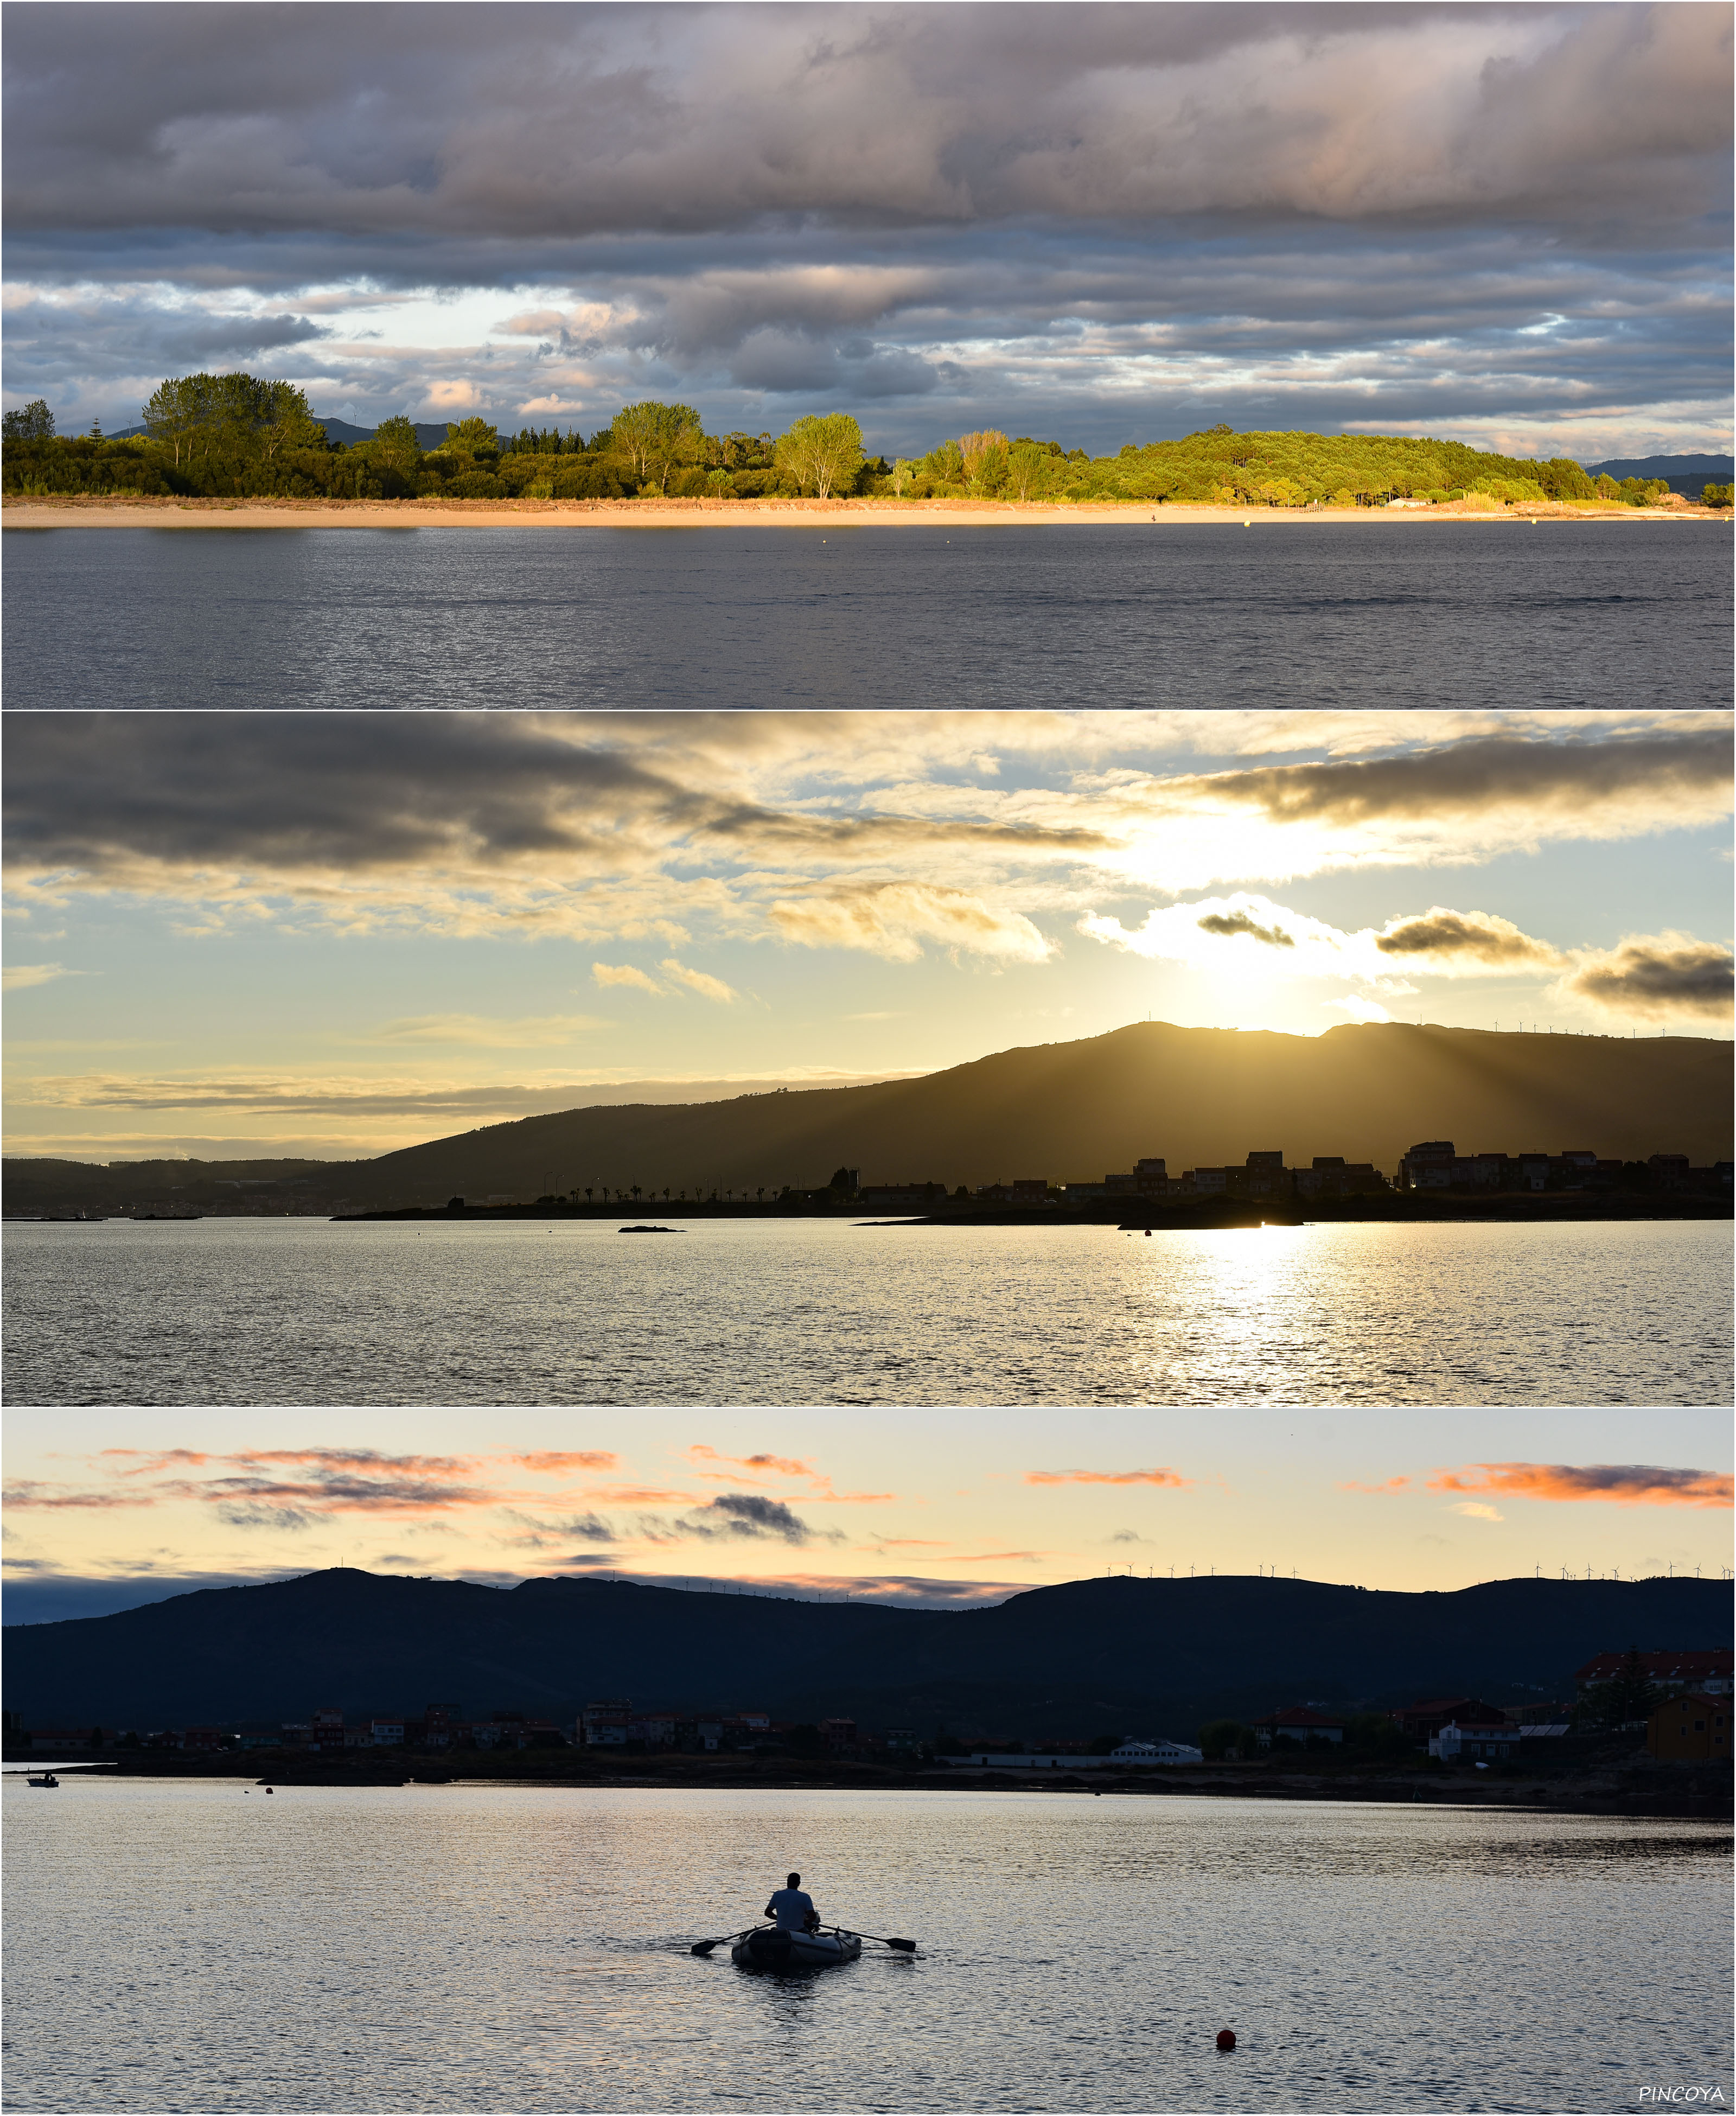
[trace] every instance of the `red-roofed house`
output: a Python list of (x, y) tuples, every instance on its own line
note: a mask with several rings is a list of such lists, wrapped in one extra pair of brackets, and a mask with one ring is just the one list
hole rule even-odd
[[(1731, 1695), (1733, 1677), (1733, 1654), (1730, 1649), (1698, 1650), (1669, 1649), (1640, 1652), (1637, 1656), (1640, 1672), (1647, 1682), (1662, 1690), (1694, 1689), (1709, 1695)], [(1626, 1653), (1606, 1652), (1596, 1655), (1576, 1671), (1575, 1679), (1580, 1697), (1625, 1675), (1629, 1656)]]
[(1504, 1717), (1502, 1709), (1472, 1697), (1460, 1696), (1421, 1701), (1394, 1710), (1390, 1715), (1406, 1735), (1420, 1741), (1429, 1741), (1450, 1721), (1499, 1723)]
[(1304, 1706), (1285, 1707), (1250, 1723), (1261, 1748), (1270, 1748), (1280, 1741), (1302, 1744), (1317, 1739), (1336, 1743), (1343, 1742), (1346, 1729), (1343, 1718), (1325, 1715)]

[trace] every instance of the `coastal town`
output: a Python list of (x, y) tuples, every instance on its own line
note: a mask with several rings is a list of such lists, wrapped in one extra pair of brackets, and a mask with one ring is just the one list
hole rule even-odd
[(1427, 1698), (1383, 1708), (1292, 1700), (1244, 1723), (1218, 1719), (1198, 1729), (1196, 1741), (1131, 1734), (1031, 1742), (921, 1732), (910, 1725), (871, 1727), (844, 1715), (795, 1723), (755, 1708), (708, 1713), (639, 1704), (623, 1696), (593, 1700), (565, 1722), (506, 1706), (469, 1716), (457, 1702), (429, 1702), (419, 1712), (348, 1713), (334, 1704), (312, 1708), (305, 1721), (153, 1729), (28, 1726), (7, 1714), (6, 1752), (64, 1760), (147, 1752), (191, 1758), (243, 1753), (285, 1764), (390, 1753), (451, 1762), (533, 1750), (580, 1750), (591, 1760), (675, 1755), (961, 1766), (1022, 1773), (1159, 1768), (1211, 1761), (1364, 1750), (1394, 1762), (1428, 1757), (1446, 1765), (1509, 1763), (1578, 1733), (1643, 1732), (1646, 1753), (1661, 1760), (1713, 1761), (1729, 1760), (1733, 1673), (1731, 1649), (1600, 1652), (1575, 1670), (1572, 1698), (1503, 1704), (1471, 1695)]
[[(1170, 1171), (1164, 1156), (1141, 1157), (1127, 1169), (1068, 1181), (1023, 1175), (970, 1186), (939, 1179), (885, 1180), (842, 1165), (824, 1184), (696, 1183), (688, 1185), (595, 1183), (561, 1189), (510, 1190), (368, 1208), (336, 1190), (342, 1172), (212, 1176), (194, 1164), (155, 1164), (128, 1179), (123, 1168), (90, 1172), (107, 1180), (110, 1194), (90, 1204), (40, 1185), (23, 1166), (11, 1171), (7, 1218), (76, 1221), (284, 1217), (355, 1218), (485, 1214), (618, 1217), (625, 1208), (738, 1216), (789, 1217), (868, 1212), (954, 1219), (1023, 1214), (1100, 1220), (1149, 1211), (1256, 1207), (1278, 1211), (1404, 1209), (1407, 1205), (1493, 1203), (1535, 1198), (1591, 1209), (1605, 1207), (1693, 1212), (1731, 1201), (1734, 1165), (1729, 1159), (1696, 1163), (1681, 1152), (1656, 1151), (1642, 1161), (1601, 1153), (1595, 1148), (1463, 1151), (1451, 1139), (1414, 1143), (1391, 1171), (1339, 1155), (1314, 1155), (1307, 1166), (1292, 1164), (1283, 1149), (1251, 1149), (1242, 1162)], [(181, 1180), (162, 1180), (172, 1167)]]

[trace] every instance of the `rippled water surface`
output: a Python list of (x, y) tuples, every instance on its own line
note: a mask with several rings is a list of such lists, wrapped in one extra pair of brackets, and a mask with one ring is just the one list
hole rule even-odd
[(1731, 534), (1725, 525), (1634, 522), (1279, 523), (1232, 522), (982, 528), (412, 529), (23, 531), (6, 538), (7, 700), (11, 707), (1112, 706), (1727, 705), (1730, 702)]
[[(1642, 2085), (1718, 2086), (1729, 2106), (1727, 1828), (1709, 1824), (1389, 1807), (1013, 1793), (627, 1791), (473, 1787), (243, 1792), (242, 1782), (68, 1782), (54, 1796), (6, 1787), (10, 2024), (5, 2106), (21, 2110), (1633, 2110)], [(687, 1945), (745, 1923), (793, 1864), (828, 1916), (920, 1939), (916, 1958), (867, 1947), (858, 1963), (806, 1978), (758, 1979)], [(1239, 2046), (1220, 2057), (1214, 2038), (1227, 2025)]]
[(193, 1223), (10, 1224), (6, 1231), (7, 1400), (17, 1403), (1267, 1403), (1720, 1404), (1732, 1393), (1731, 1236), (1729, 1224), (1399, 1228), (1357, 1225), (1125, 1235), (1114, 1227), (984, 1228), (719, 1219), (651, 1240), (599, 1222), (374, 1222), (219, 1219)]

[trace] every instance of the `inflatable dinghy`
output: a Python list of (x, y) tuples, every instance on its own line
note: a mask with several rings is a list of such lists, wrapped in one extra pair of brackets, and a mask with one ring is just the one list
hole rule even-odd
[(785, 1972), (833, 1966), (858, 1958), (861, 1951), (861, 1936), (834, 1927), (808, 1934), (783, 1930), (774, 1926), (763, 1926), (746, 1932), (732, 1944), (731, 1958), (738, 1967), (759, 1971)]

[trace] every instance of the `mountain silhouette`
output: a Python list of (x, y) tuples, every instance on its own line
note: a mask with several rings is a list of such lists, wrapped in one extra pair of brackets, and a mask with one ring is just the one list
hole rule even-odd
[(1449, 1138), (1463, 1152), (1555, 1152), (1582, 1148), (1627, 1161), (1676, 1152), (1700, 1164), (1731, 1156), (1732, 1043), (1705, 1037), (1605, 1037), (1506, 1033), (1398, 1024), (1340, 1026), (1316, 1037), (1141, 1023), (1079, 1041), (1013, 1048), (917, 1078), (846, 1087), (743, 1093), (724, 1101), (597, 1103), (474, 1129), (357, 1162), (85, 1162), (9, 1157), (6, 1169), (11, 1210), (95, 1209), (168, 1189), (217, 1203), (223, 1180), (292, 1182), (310, 1199), (344, 1198), (347, 1210), (582, 1190), (587, 1185), (661, 1192), (820, 1188), (839, 1166), (860, 1171), (864, 1183), (940, 1182), (948, 1189), (1034, 1175), (1059, 1182), (1095, 1180), (1146, 1156), (1164, 1156), (1171, 1171), (1243, 1161), (1249, 1150), (1281, 1150), (1289, 1166), (1332, 1154), (1391, 1172), (1413, 1143)]
[(557, 1192), (597, 1182), (613, 1187), (819, 1187), (838, 1165), (861, 1169), (864, 1181), (981, 1184), (1038, 1175), (1055, 1181), (1094, 1180), (1148, 1155), (1165, 1157), (1171, 1170), (1242, 1162), (1250, 1149), (1283, 1149), (1288, 1166), (1331, 1153), (1391, 1171), (1412, 1143), (1444, 1137), (1467, 1151), (1591, 1150), (1626, 1160), (1667, 1150), (1705, 1162), (1731, 1153), (1732, 1045), (1702, 1037), (1619, 1038), (1521, 1034), (1399, 1024), (1345, 1025), (1315, 1037), (1140, 1023), (1087, 1040), (1012, 1049), (915, 1079), (694, 1104), (581, 1108), (489, 1127), (389, 1153), (356, 1171), (359, 1190), (415, 1197), (512, 1191), (535, 1197), (552, 1174)]
[(431, 1699), (457, 1700), (473, 1716), (509, 1706), (562, 1721), (599, 1695), (697, 1712), (758, 1708), (803, 1720), (838, 1712), (884, 1725), (1084, 1732), (1119, 1721), (1184, 1732), (1205, 1716), (1255, 1712), (1301, 1699), (1385, 1704), (1441, 1694), (1568, 1696), (1574, 1668), (1598, 1651), (1726, 1646), (1732, 1639), (1729, 1585), (1683, 1579), (1629, 1582), (1510, 1579), (1448, 1593), (1407, 1593), (1269, 1578), (1091, 1579), (1031, 1590), (988, 1608), (939, 1612), (669, 1589), (590, 1578), (531, 1579), (511, 1589), (336, 1569), (269, 1585), (203, 1590), (126, 1612), (6, 1629), (6, 1702), (25, 1723), (135, 1727), (305, 1720), (315, 1705), (414, 1714)]

